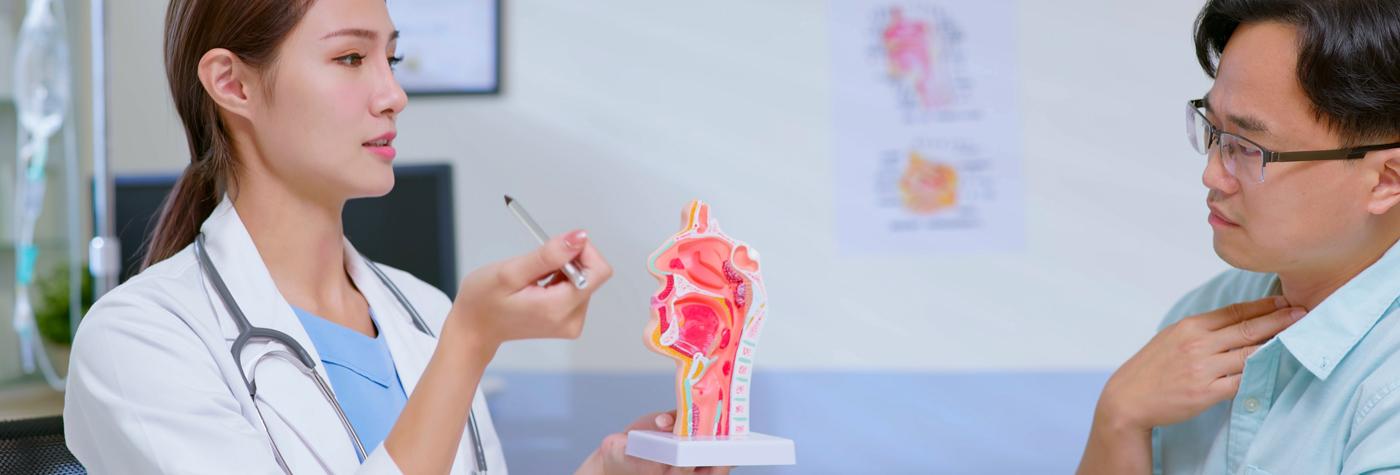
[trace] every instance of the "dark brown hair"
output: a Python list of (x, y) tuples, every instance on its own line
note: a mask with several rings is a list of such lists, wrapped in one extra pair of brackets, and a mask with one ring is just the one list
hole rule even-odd
[(199, 64), (205, 53), (217, 48), (227, 49), (248, 65), (265, 73), (276, 60), (279, 46), (305, 14), (314, 0), (172, 0), (167, 10), (164, 43), (166, 73), (176, 109), (185, 128), (190, 154), (190, 162), (161, 207), (160, 215), (146, 247), (143, 268), (172, 256), (193, 241), (203, 221), (212, 213), (233, 177), (237, 162), (227, 128), (219, 114), (219, 108), (204, 88), (198, 75)]
[(1196, 20), (1195, 43), (1198, 60), (1207, 74), (1214, 78), (1217, 70), (1219, 58), (1233, 33), (1241, 24), (1265, 21), (1278, 21), (1296, 26), (1299, 32), (1299, 53), (1297, 75), (1302, 88), (1312, 103), (1317, 118), (1329, 124), (1347, 144), (1354, 146), (1400, 138), (1400, 0), (1209, 0)]

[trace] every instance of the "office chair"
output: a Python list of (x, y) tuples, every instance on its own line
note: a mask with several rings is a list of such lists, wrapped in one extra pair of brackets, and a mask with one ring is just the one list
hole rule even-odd
[(67, 475), (86, 474), (86, 471), (66, 447), (63, 428), (63, 421), (61, 415), (41, 418), (16, 420), (0, 422), (0, 474), (30, 474)]

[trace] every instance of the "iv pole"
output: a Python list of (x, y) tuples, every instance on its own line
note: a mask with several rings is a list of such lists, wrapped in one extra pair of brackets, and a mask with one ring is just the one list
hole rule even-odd
[[(16, 214), (16, 300), (13, 326), (20, 338), (22, 366), (27, 374), (40, 369), (46, 382), (56, 390), (63, 391), (66, 382), (51, 362), (41, 341), (29, 295), (39, 250), (34, 238), (44, 201), (49, 142), (56, 129), (62, 128), (65, 160), (64, 176), (69, 196), (67, 219), (70, 332), (75, 332), (81, 316), (81, 281), (78, 271), (81, 254), (79, 216), (81, 197), (75, 126), (77, 122), (72, 96), (67, 32), (63, 25), (68, 17), (63, 6), (64, 0), (31, 0), (22, 25), (15, 70), (15, 92), (24, 143), (19, 148), (16, 164), (16, 203), (25, 205)], [(94, 238), (89, 245), (89, 270), (100, 279), (100, 293), (114, 285), (118, 256), (111, 230), (111, 181), (105, 143), (105, 25), (104, 0), (90, 0), (90, 14), (93, 93), (94, 219)], [(65, 127), (64, 115), (70, 119)]]
[[(120, 261), (119, 241), (114, 234), (113, 179), (107, 154), (105, 42), (105, 0), (90, 0), (90, 20), (92, 104), (92, 152), (94, 183), (93, 196), (94, 236), (89, 244), (89, 270), (94, 278), (94, 298), (99, 297), (116, 286), (119, 275)], [(77, 319), (72, 319), (73, 331), (79, 323)]]
[[(51, 0), (31, 0), (22, 22), (14, 71), (16, 106), (19, 117), (21, 142), (17, 153), (15, 203), (20, 206), (15, 216), (16, 234), (15, 301), (13, 326), (20, 339), (20, 352), (22, 367), (26, 373), (41, 372), (46, 382), (56, 390), (63, 390), (65, 381), (48, 357), (36, 322), (30, 294), (34, 281), (36, 263), (40, 254), (36, 233), (45, 200), (50, 141), (56, 132), (62, 131), (64, 170), (70, 198), (78, 183), (76, 138), (70, 76), (71, 66), (65, 24), (68, 17), (62, 3)], [(74, 240), (78, 231), (75, 202), (69, 200), (68, 207), (67, 233), (69, 237), (69, 286), (70, 316), (77, 314), (79, 293), (76, 271), (79, 248)], [(64, 126), (65, 116), (70, 125)]]

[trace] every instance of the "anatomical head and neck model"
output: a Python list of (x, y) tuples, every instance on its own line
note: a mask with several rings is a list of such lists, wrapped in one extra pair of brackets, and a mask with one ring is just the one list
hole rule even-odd
[(742, 242), (732, 239), (721, 231), (707, 204), (697, 200), (688, 206), (682, 218), (682, 229), (650, 256), (649, 270), (660, 282), (661, 289), (651, 299), (651, 319), (646, 329), (646, 344), (652, 350), (676, 361), (677, 420), (673, 433), (681, 437), (741, 436), (749, 432), (750, 380), (760, 332), (765, 318), (767, 299), (761, 276), (758, 253)]

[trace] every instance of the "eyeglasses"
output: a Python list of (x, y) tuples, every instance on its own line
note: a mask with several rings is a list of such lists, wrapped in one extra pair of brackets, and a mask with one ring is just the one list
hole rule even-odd
[(1271, 151), (1244, 137), (1221, 131), (1208, 120), (1204, 113), (1205, 99), (1187, 101), (1186, 117), (1188, 138), (1195, 150), (1204, 155), (1208, 155), (1213, 148), (1218, 147), (1221, 160), (1226, 170), (1240, 182), (1263, 183), (1265, 174), (1265, 167), (1268, 163), (1358, 159), (1373, 151), (1400, 148), (1400, 143), (1395, 143), (1328, 150), (1285, 152)]

